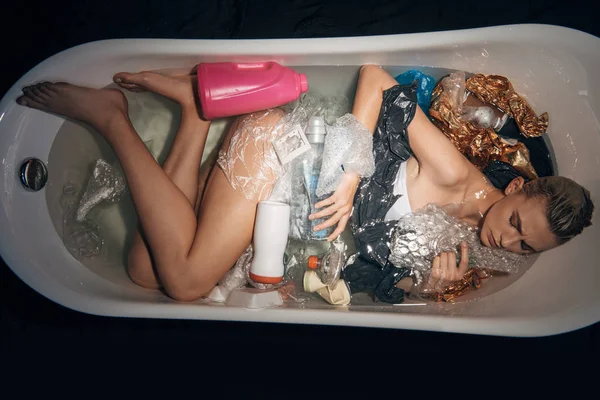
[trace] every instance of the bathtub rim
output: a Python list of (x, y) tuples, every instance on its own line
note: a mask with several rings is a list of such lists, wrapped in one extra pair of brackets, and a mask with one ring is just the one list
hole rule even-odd
[[(587, 41), (593, 40), (597, 46), (600, 41), (597, 37), (575, 29), (552, 25), (534, 24), (524, 24), (446, 31), (360, 37), (301, 39), (254, 39), (232, 40), (170, 39), (112, 39), (90, 42), (67, 49), (39, 63), (19, 79), (7, 92), (0, 103), (0, 111), (4, 111), (9, 98), (31, 74), (52, 62), (73, 53), (98, 49), (106, 44), (133, 46), (145, 42), (160, 46), (159, 51), (166, 54), (181, 46), (207, 45), (215, 56), (222, 54), (219, 49), (227, 47), (227, 53), (235, 53), (236, 49), (247, 54), (259, 54), (260, 46), (248, 46), (254, 44), (269, 43), (274, 46), (287, 45), (290, 53), (297, 51), (309, 41), (315, 52), (331, 53), (331, 44), (352, 44), (356, 52), (391, 51), (413, 41), (411, 45), (417, 47), (424, 41), (434, 41), (449, 33), (464, 43), (476, 42), (474, 32), (489, 34), (502, 34), (515, 37), (526, 32), (542, 35), (546, 33), (559, 34), (565, 41), (567, 36), (574, 37)], [(504, 329), (499, 330), (491, 327), (502, 318), (468, 317), (436, 315), (396, 314), (393, 322), (384, 320), (387, 314), (380, 315), (353, 311), (362, 315), (364, 322), (346, 318), (348, 314), (317, 310), (310, 310), (314, 320), (329, 325), (340, 325), (425, 330), (510, 336), (544, 336), (567, 332), (597, 322), (600, 318), (598, 312), (594, 313), (592, 322), (566, 315), (562, 325), (556, 327), (555, 316), (545, 316), (534, 321), (530, 319), (506, 318)], [(13, 247), (4, 238), (0, 243), (0, 253), (10, 269), (30, 287), (50, 300), (74, 310), (95, 315), (161, 318), (169, 318), (166, 304), (136, 304), (135, 313), (130, 309), (116, 313), (124, 302), (111, 299), (99, 298), (87, 293), (77, 295), (82, 302), (73, 302), (73, 298), (64, 292), (65, 287), (58, 281), (50, 279), (51, 285), (41, 274), (31, 274), (28, 268), (19, 263), (18, 256), (13, 254)], [(230, 320), (316, 324), (300, 317), (302, 313), (294, 312), (292, 317), (280, 316), (279, 312), (287, 309), (252, 312), (230, 309), (225, 319), (220, 313), (220, 307), (206, 312), (206, 318), (201, 318), (190, 311), (189, 319)], [(0, 224), (1, 238), (10, 237), (5, 228), (8, 224)], [(506, 327), (511, 328), (513, 334), (507, 334)], [(2, 209), (0, 220), (6, 220)], [(435, 321), (445, 319), (443, 326)], [(145, 312), (145, 307), (155, 308)], [(164, 317), (156, 316), (164, 312)]]

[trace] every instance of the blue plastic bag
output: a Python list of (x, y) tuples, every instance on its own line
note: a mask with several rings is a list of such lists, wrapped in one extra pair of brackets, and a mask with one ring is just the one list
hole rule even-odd
[(435, 88), (436, 82), (434, 78), (421, 72), (421, 71), (411, 69), (406, 72), (396, 76), (395, 79), (400, 85), (407, 85), (411, 84), (416, 80), (418, 81), (417, 94), (417, 103), (428, 116), (428, 113), (430, 106), (432, 92)]

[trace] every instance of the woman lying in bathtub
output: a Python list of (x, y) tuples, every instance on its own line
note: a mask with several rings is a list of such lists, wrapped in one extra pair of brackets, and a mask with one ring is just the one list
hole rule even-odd
[[(129, 255), (128, 272), (133, 281), (146, 288), (163, 288), (170, 297), (182, 301), (191, 301), (206, 295), (233, 265), (251, 241), (257, 200), (248, 200), (233, 188), (222, 169), (216, 166), (206, 174), (198, 172), (210, 124), (198, 116), (194, 71), (159, 73), (118, 73), (113, 79), (123, 88), (130, 90), (150, 90), (179, 103), (182, 108), (181, 124), (167, 159), (162, 168), (150, 154), (129, 120), (126, 97), (119, 90), (82, 88), (65, 83), (42, 83), (24, 88), (18, 104), (72, 118), (91, 125), (109, 142), (121, 163), (140, 222), (140, 230), (136, 235)], [(501, 248), (518, 253), (540, 252), (559, 245), (579, 234), (590, 222), (594, 206), (587, 190), (569, 179), (560, 177), (541, 178), (525, 184), (521, 178), (514, 179), (503, 192), (493, 187), (484, 177), (429, 120), (417, 106), (416, 112), (407, 129), (413, 156), (403, 166), (409, 202), (398, 213), (419, 209), (429, 203), (441, 204), (466, 203), (473, 206), (460, 217), (465, 221), (481, 227), (480, 238), (484, 246)], [(372, 132), (376, 129), (384, 92), (398, 83), (378, 66), (365, 66), (361, 69), (352, 114)], [(323, 209), (313, 217), (331, 216), (316, 229), (337, 225), (329, 241), (340, 235), (349, 220), (359, 180), (357, 175), (345, 174), (335, 193), (316, 206)], [(253, 124), (268, 129), (278, 122), (284, 113), (277, 109), (238, 118), (229, 131), (223, 144), (223, 155), (227, 157), (228, 144), (234, 136), (243, 134), (240, 124)], [(432, 273), (442, 275), (448, 280), (459, 280), (468, 268), (467, 250), (464, 246), (459, 266), (454, 253), (443, 253), (434, 259)]]

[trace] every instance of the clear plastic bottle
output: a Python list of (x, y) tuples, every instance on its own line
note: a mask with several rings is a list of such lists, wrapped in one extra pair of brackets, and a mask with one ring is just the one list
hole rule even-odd
[(461, 118), (472, 123), (476, 126), (483, 128), (491, 128), (498, 132), (502, 129), (508, 118), (508, 114), (506, 114), (496, 107), (485, 104), (468, 91), (467, 91), (465, 100), (463, 104)]
[[(316, 191), (322, 163), (322, 158), (326, 134), (325, 122), (323, 117), (311, 117), (306, 132), (306, 136), (312, 148), (310, 152), (307, 152), (307, 156), (302, 163), (303, 174), (310, 207), (310, 214), (319, 211), (315, 208), (315, 204), (327, 197), (317, 198)], [(326, 240), (329, 235), (333, 232), (334, 227), (330, 227), (319, 231), (314, 231), (314, 227), (327, 220), (327, 217), (310, 221), (309, 226), (308, 238), (312, 240)]]
[(307, 138), (311, 146), (310, 150), (304, 153), (292, 161), (293, 165), (291, 206), (290, 237), (306, 241), (325, 241), (333, 231), (335, 227), (330, 227), (320, 231), (314, 231), (314, 227), (328, 219), (322, 218), (315, 220), (309, 220), (309, 215), (317, 211), (314, 205), (328, 196), (317, 197), (316, 192), (322, 161), (326, 132), (324, 119), (320, 117), (312, 117), (305, 132)]

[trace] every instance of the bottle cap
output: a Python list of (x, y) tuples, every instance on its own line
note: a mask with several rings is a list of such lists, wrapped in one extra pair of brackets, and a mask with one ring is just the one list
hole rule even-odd
[(301, 93), (304, 93), (308, 91), (308, 85), (307, 78), (305, 74), (298, 74), (300, 75), (300, 79)]
[(316, 256), (309, 256), (308, 261), (308, 268), (311, 269), (317, 269), (318, 267), (319, 262), (319, 258)]
[(309, 121), (305, 133), (309, 142), (312, 143), (324, 143), (325, 140), (326, 130), (324, 118), (320, 116), (312, 116)]

